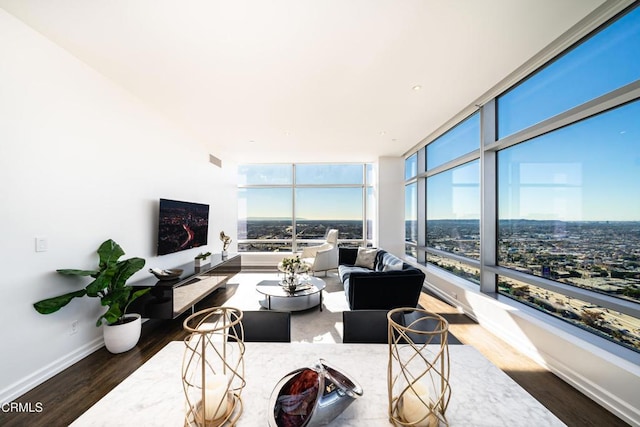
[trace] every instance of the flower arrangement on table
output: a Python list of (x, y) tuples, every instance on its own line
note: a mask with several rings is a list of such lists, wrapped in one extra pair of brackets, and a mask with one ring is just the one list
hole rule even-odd
[(285, 257), (277, 268), (284, 273), (283, 285), (289, 292), (295, 292), (299, 280), (298, 276), (309, 271), (309, 266), (301, 260), (299, 256), (292, 257)]

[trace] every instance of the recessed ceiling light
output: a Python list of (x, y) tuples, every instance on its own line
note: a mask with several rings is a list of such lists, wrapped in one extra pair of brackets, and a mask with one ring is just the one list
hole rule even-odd
[(422, 86), (420, 85), (415, 85), (411, 88), (415, 91), (417, 91), (421, 90)]
[(254, 144), (255, 142), (255, 140), (249, 140), (250, 145), (251, 144)]
[(386, 131), (382, 131), (378, 134), (380, 134), (380, 136), (384, 136), (386, 133)]

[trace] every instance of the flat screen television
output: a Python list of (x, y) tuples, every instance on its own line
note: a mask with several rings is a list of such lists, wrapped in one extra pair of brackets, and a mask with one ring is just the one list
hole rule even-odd
[(209, 205), (196, 203), (164, 199), (160, 199), (159, 206), (159, 219), (157, 253), (159, 255), (164, 255), (192, 248), (206, 245), (208, 236)]

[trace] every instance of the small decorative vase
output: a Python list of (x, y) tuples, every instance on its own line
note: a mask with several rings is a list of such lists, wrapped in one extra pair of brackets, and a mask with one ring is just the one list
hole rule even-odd
[(226, 259), (228, 257), (228, 253), (227, 250), (223, 250), (221, 253), (221, 255), (222, 259)]
[(281, 379), (272, 392), (269, 403), (270, 412), (268, 416), (269, 427), (294, 426), (314, 427), (328, 424), (343, 412), (349, 405), (363, 394), (362, 388), (355, 379), (324, 360), (320, 359), (314, 366), (293, 371)]
[(299, 282), (297, 274), (295, 273), (286, 272), (284, 278), (283, 282), (285, 290), (290, 293), (295, 293), (296, 290)]

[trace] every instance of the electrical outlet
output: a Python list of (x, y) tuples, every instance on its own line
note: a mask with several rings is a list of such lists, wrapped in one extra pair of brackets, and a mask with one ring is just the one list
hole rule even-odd
[(72, 320), (71, 326), (70, 335), (73, 335), (77, 333), (78, 331), (78, 320), (74, 320), (73, 322)]

